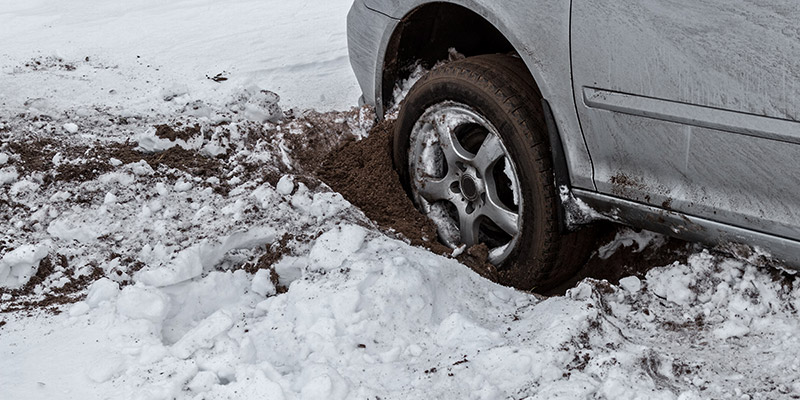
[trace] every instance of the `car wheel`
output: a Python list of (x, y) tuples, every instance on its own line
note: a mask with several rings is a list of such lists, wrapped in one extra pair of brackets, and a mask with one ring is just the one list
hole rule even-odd
[(472, 57), (449, 63), (432, 70), (412, 87), (400, 109), (394, 138), (393, 162), (407, 191), (418, 208), (437, 225), (440, 241), (453, 248), (484, 243), (489, 248), (489, 261), (497, 267), (500, 283), (526, 290), (546, 291), (572, 275), (579, 264), (575, 262), (576, 256), (558, 257), (576, 245), (574, 235), (562, 236), (559, 232), (558, 199), (553, 176), (551, 154), (541, 107), (541, 99), (519, 58), (506, 55), (488, 55)]

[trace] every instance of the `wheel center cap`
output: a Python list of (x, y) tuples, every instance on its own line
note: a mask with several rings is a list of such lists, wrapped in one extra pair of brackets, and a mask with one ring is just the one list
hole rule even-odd
[(468, 200), (473, 201), (477, 199), (479, 195), (478, 186), (473, 177), (466, 175), (461, 178), (460, 184), (462, 193)]

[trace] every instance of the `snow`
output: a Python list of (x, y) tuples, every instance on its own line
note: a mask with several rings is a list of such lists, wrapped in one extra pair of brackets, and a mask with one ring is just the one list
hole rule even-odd
[(106, 278), (101, 278), (93, 283), (89, 288), (85, 302), (90, 308), (95, 308), (103, 302), (115, 300), (120, 291), (119, 284)]
[(315, 266), (324, 270), (332, 270), (341, 266), (348, 256), (360, 249), (364, 242), (366, 232), (363, 228), (352, 225), (339, 226), (321, 235), (316, 241), (309, 254), (309, 261)]
[[(62, 3), (39, 0), (9, 3), (0, 13), (4, 46), (0, 60), (3, 109), (0, 113), (0, 197), (5, 235), (0, 243), (0, 285), (3, 310), (23, 299), (35, 302), (86, 282), (65, 304), (8, 310), (0, 315), (0, 397), (4, 399), (431, 399), (544, 399), (649, 398), (655, 399), (794, 398), (800, 395), (800, 280), (784, 271), (702, 250), (613, 283), (585, 278), (562, 296), (545, 297), (495, 285), (456, 261), (413, 246), (380, 230), (336, 192), (301, 179), (288, 138), (310, 132), (289, 117), (303, 108), (334, 109), (353, 106), (357, 91), (346, 57), (344, 17), (350, 2), (209, 1), (113, 3), (85, 0)], [(48, 182), (46, 172), (27, 167), (18, 144), (34, 136), (81, 148), (75, 154), (53, 144), (52, 165), (73, 166), (96, 160), (86, 177)], [(168, 149), (193, 151), (222, 166), (205, 170), (128, 160), (120, 154), (90, 154), (128, 142), (146, 156), (167, 157)], [(597, 250), (606, 258), (626, 247), (638, 252), (661, 245), (663, 236), (623, 229), (611, 242)], [(198, 134), (173, 140), (157, 137), (154, 125), (201, 126)], [(349, 124), (356, 137), (363, 137), (370, 125), (361, 111), (333, 115)], [(31, 281), (47, 260), (52, 271)], [(34, 289), (23, 298), (16, 290), (30, 282)], [(575, 202), (577, 213), (590, 216), (593, 211)], [(71, 134), (66, 123), (81, 128)]]
[(632, 294), (634, 294), (640, 291), (642, 287), (642, 283), (640, 279), (635, 276), (630, 276), (620, 279), (620, 287)]
[(277, 192), (283, 195), (290, 195), (295, 187), (294, 182), (292, 176), (284, 175), (278, 182), (276, 188)]
[(628, 228), (625, 228), (616, 233), (615, 238), (610, 242), (602, 246), (598, 249), (599, 257), (603, 259), (607, 259), (613, 255), (619, 248), (630, 247), (636, 244), (636, 248), (632, 252), (640, 252), (648, 246), (653, 246), (660, 247), (666, 240), (665, 236), (650, 231), (642, 230), (638, 232)]
[(274, 284), (271, 280), (271, 271), (261, 269), (254, 274), (251, 289), (251, 291), (265, 297), (270, 296), (277, 294), (277, 290)]
[(70, 122), (71, 123), (66, 123), (62, 126), (65, 131), (69, 133), (74, 134), (78, 132), (78, 125)]
[[(0, 101), (8, 107), (19, 107), (26, 102), (43, 114), (52, 114), (63, 108), (98, 103), (111, 108), (124, 108), (129, 113), (182, 109), (225, 97), (239, 88), (262, 87), (279, 94), (283, 103), (299, 108), (344, 109), (354, 106), (360, 93), (347, 58), (345, 26), (350, 0), (313, 1), (243, 0), (227, 1), (199, 0), (171, 3), (155, 0), (145, 0), (129, 3), (77, 0), (67, 3), (42, 0), (33, 0), (6, 5), (0, 15), (0, 40), (4, 43), (1, 68), (5, 74), (13, 74), (14, 79), (4, 78)], [(219, 74), (228, 79), (218, 82), (211, 79)]]
[(36, 245), (30, 244), (26, 244), (6, 253), (0, 260), (0, 287), (18, 288), (26, 284), (31, 277), (36, 273), (38, 263), (47, 255), (49, 249), (47, 244)]

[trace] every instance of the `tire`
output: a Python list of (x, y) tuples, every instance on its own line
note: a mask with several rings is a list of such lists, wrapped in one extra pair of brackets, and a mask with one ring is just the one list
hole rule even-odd
[(412, 87), (400, 108), (393, 142), (393, 162), (406, 190), (419, 209), (434, 221), (438, 229), (440, 241), (453, 248), (485, 243), (490, 251), (489, 261), (497, 267), (499, 283), (525, 290), (546, 291), (572, 276), (586, 258), (581, 245), (586, 241), (574, 234), (563, 236), (559, 233), (558, 198), (554, 180), (550, 148), (541, 105), (541, 98), (520, 59), (506, 55), (483, 55), (448, 63), (431, 71)]

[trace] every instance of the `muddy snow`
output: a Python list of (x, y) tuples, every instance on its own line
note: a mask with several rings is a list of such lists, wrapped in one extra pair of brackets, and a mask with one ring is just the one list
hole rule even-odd
[(350, 1), (212, 1), (111, 3), (83, 0), (61, 3), (41, 0), (8, 4), (0, 13), (0, 179), (0, 392), (0, 399), (653, 399), (800, 399), (800, 281), (793, 275), (754, 259), (737, 258), (647, 232), (604, 227), (592, 258), (579, 275), (547, 297), (492, 284), (478, 251), (457, 256), (436, 242), (432, 225), (414, 210), (389, 166), (389, 122), (375, 126), (372, 109), (355, 107), (358, 90), (347, 61), (344, 18)]

